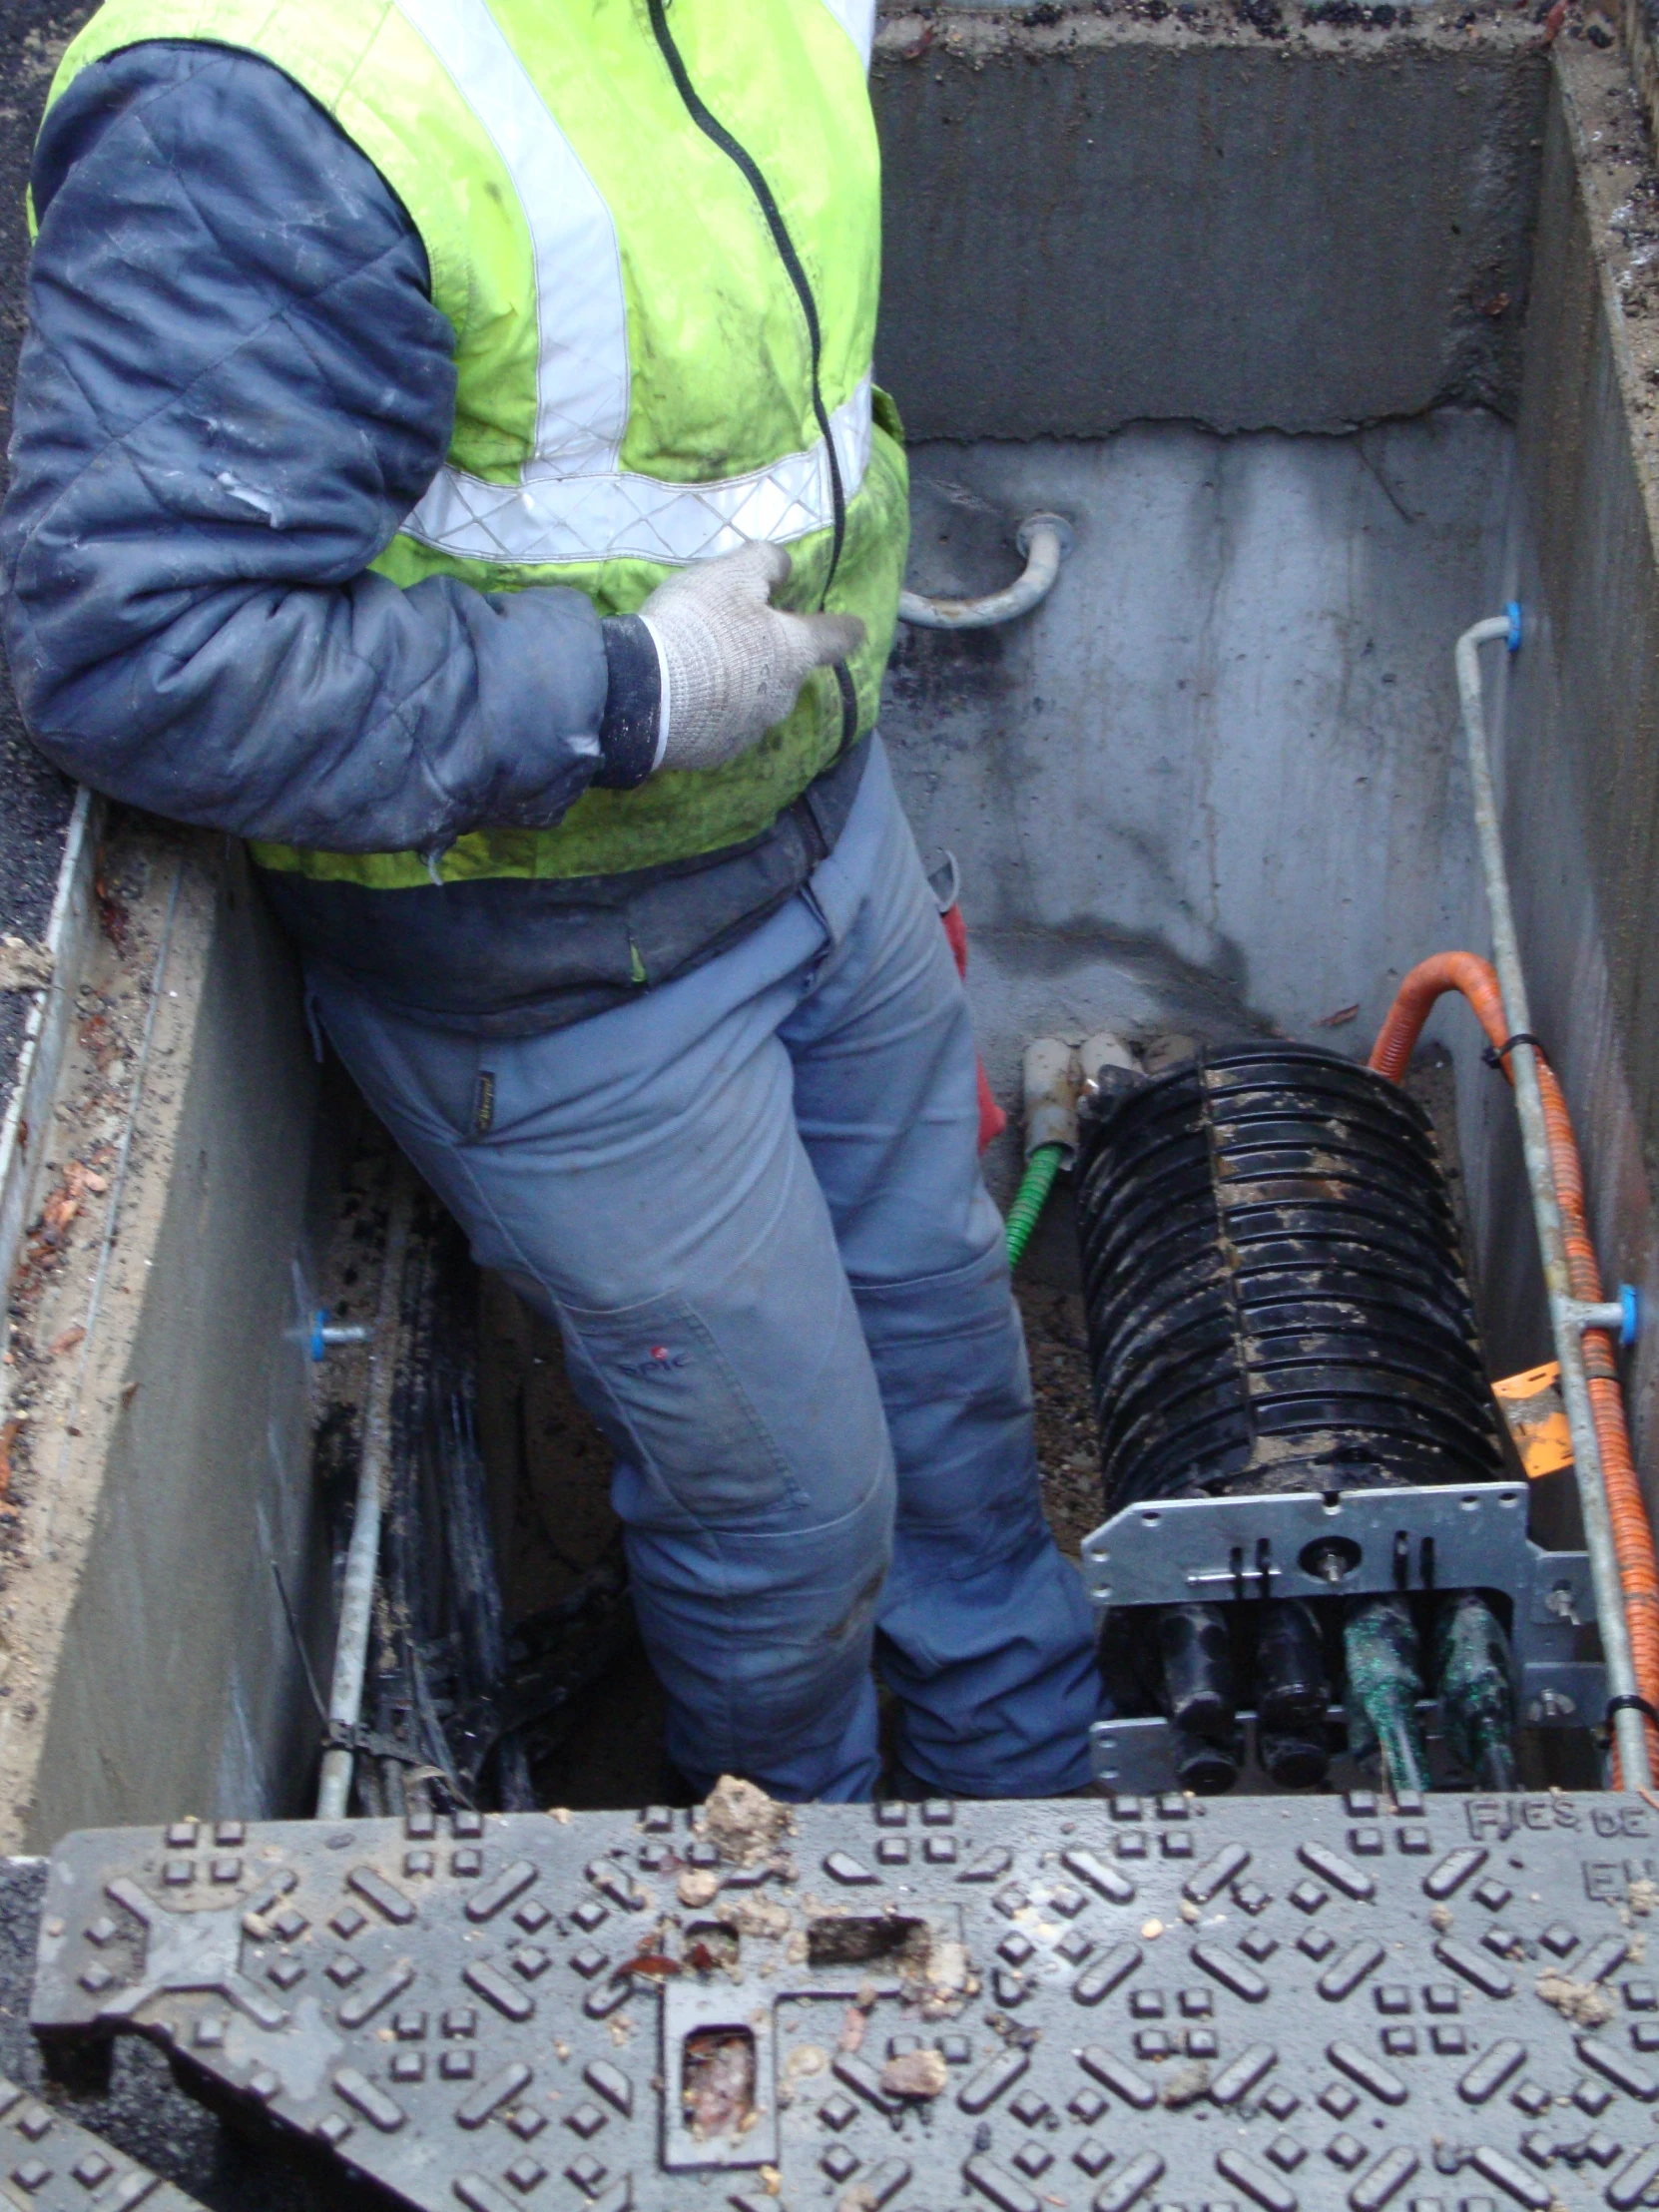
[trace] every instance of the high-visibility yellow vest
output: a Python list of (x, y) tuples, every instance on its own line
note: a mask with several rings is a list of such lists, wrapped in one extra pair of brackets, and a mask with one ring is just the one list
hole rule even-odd
[(416, 224), (429, 260), (433, 300), (456, 330), (457, 407), (447, 463), (374, 566), (402, 586), (443, 573), (495, 592), (554, 582), (580, 588), (604, 614), (633, 612), (673, 568), (767, 538), (789, 546), (795, 573), (781, 603), (859, 614), (868, 634), (847, 670), (816, 672), (789, 718), (743, 759), (711, 772), (660, 773), (633, 791), (588, 791), (553, 830), (474, 830), (434, 863), (413, 851), (359, 856), (256, 844), (264, 865), (387, 887), (483, 876), (618, 873), (721, 849), (760, 833), (874, 719), (907, 543), (906, 475), (895, 416), (870, 377), (879, 266), (878, 158), (865, 81), (874, 0), (108, 0), (64, 54), (52, 96), (98, 57), (151, 38), (208, 40), (261, 54), (302, 86), (377, 167)]

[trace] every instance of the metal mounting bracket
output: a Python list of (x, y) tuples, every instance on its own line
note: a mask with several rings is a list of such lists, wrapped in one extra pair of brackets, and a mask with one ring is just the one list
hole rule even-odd
[[(1525, 1605), (1546, 1561), (1580, 1562), (1582, 1554), (1544, 1554), (1526, 1537), (1527, 1493), (1524, 1481), (1477, 1484), (1175, 1499), (1126, 1507), (1085, 1539), (1082, 1556), (1086, 1588), (1097, 1606), (1324, 1596), (1467, 1587), (1498, 1588)], [(1564, 1564), (1580, 1619), (1594, 1617), (1587, 1576)]]
[[(1127, 1507), (1086, 1538), (1082, 1570), (1090, 1599), (1101, 1608), (1482, 1588), (1509, 1597), (1518, 1708), (1528, 1725), (1584, 1727), (1599, 1720), (1606, 1703), (1605, 1671), (1598, 1656), (1582, 1652), (1578, 1632), (1595, 1622), (1594, 1594), (1585, 1553), (1545, 1551), (1526, 1534), (1527, 1490), (1522, 1481), (1484, 1484), (1247, 1497), (1187, 1498)], [(1166, 1790), (1174, 1787), (1173, 1744), (1160, 1718), (1135, 1716), (1098, 1722), (1091, 1736), (1095, 1778), (1113, 1789)]]

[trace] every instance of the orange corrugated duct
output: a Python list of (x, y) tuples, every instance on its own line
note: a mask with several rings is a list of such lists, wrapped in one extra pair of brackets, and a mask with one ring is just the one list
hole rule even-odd
[[(1639, 1691), (1649, 1705), (1659, 1707), (1659, 1557), (1638, 1483), (1611, 1338), (1604, 1330), (1590, 1329), (1583, 1333), (1584, 1359)], [(1371, 1055), (1371, 1068), (1399, 1083), (1431, 1007), (1442, 994), (1455, 989), (1467, 999), (1495, 1050), (1509, 1042), (1498, 978), (1489, 962), (1462, 951), (1425, 958), (1404, 977)], [(1554, 1186), (1564, 1234), (1572, 1297), (1585, 1304), (1600, 1304), (1604, 1294), (1585, 1219), (1582, 1166), (1565, 1100), (1553, 1071), (1534, 1045)], [(1649, 1755), (1659, 1773), (1659, 1730), (1647, 1723)]]

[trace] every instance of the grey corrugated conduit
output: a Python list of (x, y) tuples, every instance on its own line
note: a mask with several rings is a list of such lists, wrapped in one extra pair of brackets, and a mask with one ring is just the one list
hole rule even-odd
[(917, 627), (945, 630), (981, 629), (1011, 622), (1037, 606), (1049, 593), (1075, 540), (1071, 526), (1061, 515), (1038, 512), (1024, 519), (1015, 535), (1015, 544), (1027, 563), (1021, 576), (1001, 591), (973, 599), (937, 599), (906, 591), (900, 594), (899, 619)]

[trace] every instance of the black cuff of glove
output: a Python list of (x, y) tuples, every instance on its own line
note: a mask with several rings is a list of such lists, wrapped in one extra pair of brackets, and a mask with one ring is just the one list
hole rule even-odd
[(606, 706), (598, 734), (605, 764), (591, 781), (597, 789), (632, 789), (647, 779), (656, 763), (661, 713), (661, 674), (656, 645), (646, 624), (637, 615), (605, 618), (600, 625), (609, 668)]

